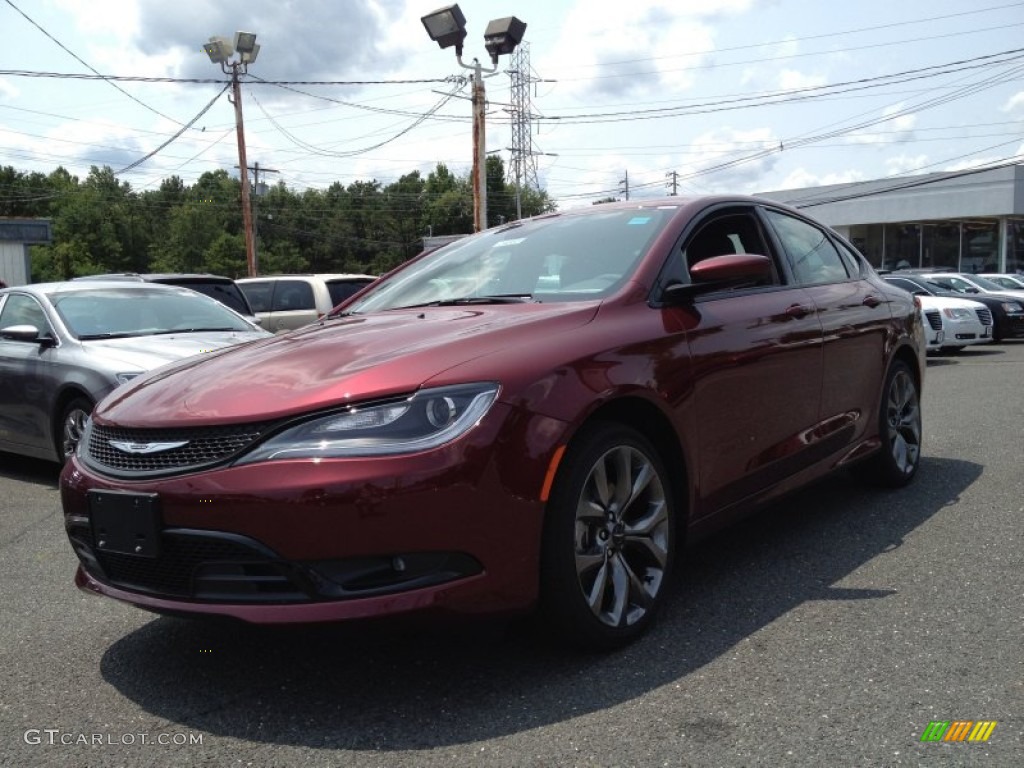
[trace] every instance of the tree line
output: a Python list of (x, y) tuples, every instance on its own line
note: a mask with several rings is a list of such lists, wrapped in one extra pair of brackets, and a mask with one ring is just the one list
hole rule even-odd
[[(32, 246), (32, 282), (42, 282), (108, 272), (208, 272), (238, 278), (247, 274), (240, 182), (223, 170), (204, 173), (191, 187), (175, 175), (163, 180), (158, 189), (136, 192), (107, 166), (93, 167), (83, 181), (60, 166), (50, 174), (22, 172), (8, 166), (0, 168), (0, 217), (47, 218), (52, 221), (53, 243)], [(279, 182), (254, 199), (257, 258), (260, 273), (345, 272), (381, 274), (422, 251), (422, 237), (470, 233), (473, 228), (473, 198), (469, 175), (456, 175), (441, 163), (424, 178), (416, 170), (385, 186), (376, 180), (297, 191)], [(489, 226), (517, 219), (516, 189), (506, 184), (502, 158), (490, 155), (486, 161)], [(556, 209), (545, 191), (522, 188), (518, 205), (524, 217)]]

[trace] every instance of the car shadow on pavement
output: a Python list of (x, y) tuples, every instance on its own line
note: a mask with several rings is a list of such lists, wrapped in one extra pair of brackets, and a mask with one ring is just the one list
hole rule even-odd
[(57, 463), (27, 457), (16, 454), (0, 452), (0, 478), (10, 479), (42, 486), (54, 489), (58, 488), (61, 468)]
[(104, 680), (149, 713), (182, 726), (222, 736), (264, 743), (331, 749), (413, 750), (474, 742), (521, 732), (618, 705), (665, 685), (681, 681), (772, 622), (811, 600), (883, 600), (899, 591), (897, 585), (850, 589), (836, 584), (871, 560), (898, 551), (905, 537), (958, 498), (981, 474), (982, 466), (964, 461), (926, 457), (911, 488), (887, 492), (864, 488), (844, 474), (833, 476), (692, 547), (677, 570), (671, 594), (655, 628), (634, 645), (607, 655), (575, 653), (554, 648), (515, 623), (508, 632), (492, 624), (388, 622), (316, 628), (273, 629), (159, 617), (110, 645), (99, 665)]

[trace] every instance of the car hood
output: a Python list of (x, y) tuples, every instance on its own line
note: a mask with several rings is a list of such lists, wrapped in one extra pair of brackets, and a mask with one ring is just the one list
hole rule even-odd
[[(143, 427), (247, 422), (270, 420), (354, 401), (410, 392), (455, 366), (496, 352), (516, 354), (538, 338), (569, 333), (592, 320), (599, 302), (574, 304), (524, 304), (463, 308), (430, 308), (389, 311), (330, 320), (246, 346), (188, 360), (136, 380), (110, 394), (93, 413), (98, 422)], [(499, 379), (501, 362), (497, 362), (493, 379)]]
[(925, 309), (964, 308), (974, 310), (986, 308), (984, 303), (975, 300), (958, 298), (947, 296), (938, 296), (920, 295), (919, 297), (922, 307)]
[(126, 372), (147, 371), (184, 358), (267, 337), (266, 332), (255, 331), (251, 332), (212, 332), (164, 334), (116, 339), (88, 340), (80, 342), (90, 356), (101, 356), (109, 364)]

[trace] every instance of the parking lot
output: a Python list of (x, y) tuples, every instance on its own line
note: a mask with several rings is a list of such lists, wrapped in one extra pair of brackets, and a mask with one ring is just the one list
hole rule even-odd
[[(526, 626), (390, 624), (275, 630), (165, 618), (79, 593), (71, 583), (76, 561), (63, 533), (56, 466), (0, 453), (0, 765), (683, 766), (764, 766), (1020, 765), (1024, 749), (1024, 495), (1022, 491), (1024, 342), (974, 347), (957, 355), (930, 359), (924, 390), (925, 454), (916, 482), (901, 492), (870, 491), (839, 474), (689, 551), (676, 574), (673, 594), (653, 631), (633, 646), (610, 655), (573, 655), (547, 647)], [(986, 742), (921, 742), (922, 733), (934, 721), (996, 721)]]

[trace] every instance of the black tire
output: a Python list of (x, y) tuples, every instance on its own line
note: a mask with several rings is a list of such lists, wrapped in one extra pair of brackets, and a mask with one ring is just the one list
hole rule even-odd
[(81, 437), (85, 422), (95, 405), (90, 400), (84, 397), (75, 397), (62, 409), (59, 419), (55, 423), (55, 447), (60, 464), (65, 463), (74, 452)]
[(891, 365), (887, 373), (878, 415), (880, 436), (883, 446), (874, 456), (856, 467), (855, 472), (860, 479), (870, 484), (883, 487), (896, 488), (907, 485), (916, 474), (921, 459), (922, 431), (921, 412), (917, 381), (908, 365), (896, 359)]
[[(638, 431), (617, 423), (598, 422), (584, 428), (571, 443), (559, 469), (547, 507), (541, 562), (541, 614), (556, 640), (587, 650), (607, 651), (633, 641), (650, 626), (667, 590), (674, 557), (676, 511), (671, 482), (655, 447)], [(622, 476), (627, 476), (627, 485), (620, 482)]]

